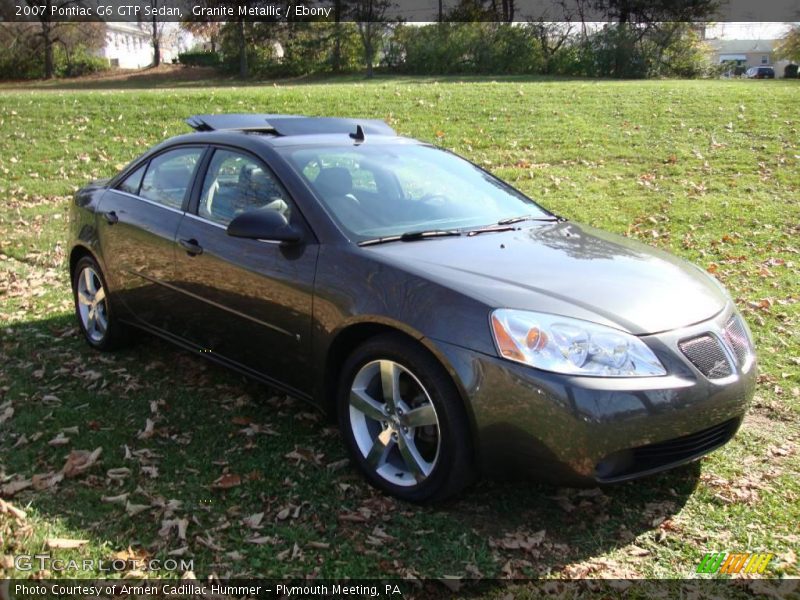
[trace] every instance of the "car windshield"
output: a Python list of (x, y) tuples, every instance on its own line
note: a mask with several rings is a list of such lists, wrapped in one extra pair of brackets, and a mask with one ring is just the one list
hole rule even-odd
[(424, 231), (447, 232), (479, 228), (522, 217), (548, 219), (554, 216), (508, 185), (453, 154), (429, 146), (410, 144), (376, 145), (365, 144), (333, 147), (289, 147), (280, 149), (281, 153), (310, 186), (341, 226), (358, 241), (363, 241)]

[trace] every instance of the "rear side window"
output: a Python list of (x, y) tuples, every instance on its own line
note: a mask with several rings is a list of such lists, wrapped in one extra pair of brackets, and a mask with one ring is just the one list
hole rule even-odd
[(123, 192), (129, 193), (138, 196), (139, 188), (147, 165), (143, 165), (123, 180), (118, 189)]
[(166, 152), (152, 159), (143, 178), (139, 194), (142, 197), (175, 209), (182, 209), (184, 198), (191, 183), (193, 174), (203, 152), (202, 148), (181, 148)]

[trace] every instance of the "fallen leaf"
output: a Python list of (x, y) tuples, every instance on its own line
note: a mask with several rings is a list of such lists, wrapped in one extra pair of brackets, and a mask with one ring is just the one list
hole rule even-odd
[(64, 475), (63, 472), (51, 472), (44, 474), (35, 474), (32, 478), (32, 485), (34, 489), (41, 491), (54, 486), (64, 479)]
[(88, 543), (88, 540), (83, 540), (59, 538), (50, 538), (45, 541), (45, 544), (52, 549), (75, 549)]
[(71, 451), (62, 470), (66, 477), (74, 477), (86, 471), (94, 465), (102, 452), (102, 447), (98, 447), (94, 451), (90, 452), (85, 450), (75, 450)]
[(125, 508), (126, 512), (129, 516), (133, 516), (142, 512), (150, 509), (152, 507), (149, 505), (134, 504), (127, 501)]
[(137, 439), (147, 439), (152, 437), (154, 428), (154, 421), (147, 417), (145, 428), (137, 434)]
[(10, 497), (32, 485), (32, 481), (27, 479), (17, 479), (3, 485), (1, 489), (0, 487), (0, 492), (3, 496)]
[(246, 526), (252, 529), (258, 529), (265, 513), (261, 512), (253, 514), (248, 517), (242, 519), (242, 523)]
[(0, 424), (2, 424), (13, 417), (14, 413), (14, 408), (9, 406), (4, 410), (2, 414), (0, 414)]
[(130, 469), (125, 467), (121, 467), (119, 468), (113, 468), (108, 470), (106, 474), (108, 478), (116, 481), (120, 481), (124, 479), (130, 475)]
[(221, 489), (229, 489), (241, 485), (241, 478), (238, 474), (226, 473), (213, 482), (211, 486), (212, 488)]
[(111, 503), (126, 504), (128, 499), (129, 493), (125, 493), (114, 496), (102, 496), (101, 501), (105, 503)]
[(312, 541), (307, 543), (307, 546), (311, 548), (318, 549), (328, 549), (331, 545), (328, 543)]
[(68, 444), (70, 442), (70, 438), (66, 437), (62, 431), (57, 436), (49, 441), (47, 445), (54, 446), (60, 446)]
[(244, 540), (248, 543), (259, 545), (275, 543), (275, 538), (268, 536), (255, 536)]

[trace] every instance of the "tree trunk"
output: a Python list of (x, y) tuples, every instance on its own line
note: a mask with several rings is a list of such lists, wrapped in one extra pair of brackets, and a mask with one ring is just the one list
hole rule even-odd
[(334, 46), (332, 60), (332, 70), (337, 73), (341, 71), (341, 0), (336, 0), (334, 8), (335, 25), (334, 26)]
[(52, 79), (55, 74), (53, 44), (51, 32), (51, 23), (48, 21), (42, 21), (42, 34), (44, 42), (45, 64), (45, 79)]
[(239, 49), (240, 59), (239, 72), (240, 78), (246, 79), (249, 75), (249, 68), (247, 54), (246, 29), (244, 20), (239, 20)]
[(374, 60), (374, 50), (371, 37), (371, 31), (370, 34), (365, 39), (365, 47), (366, 69), (366, 78), (371, 80), (374, 76), (373, 62)]
[(157, 67), (161, 64), (160, 45), (160, 41), (158, 31), (158, 23), (157, 18), (154, 13), (152, 24), (152, 34), (153, 56), (153, 67)]

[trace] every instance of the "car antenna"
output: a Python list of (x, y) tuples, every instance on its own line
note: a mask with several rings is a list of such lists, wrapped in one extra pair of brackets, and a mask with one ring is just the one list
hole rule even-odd
[(357, 123), (356, 128), (356, 132), (349, 134), (350, 137), (358, 142), (362, 142), (365, 141), (365, 134), (363, 129), (361, 125)]

